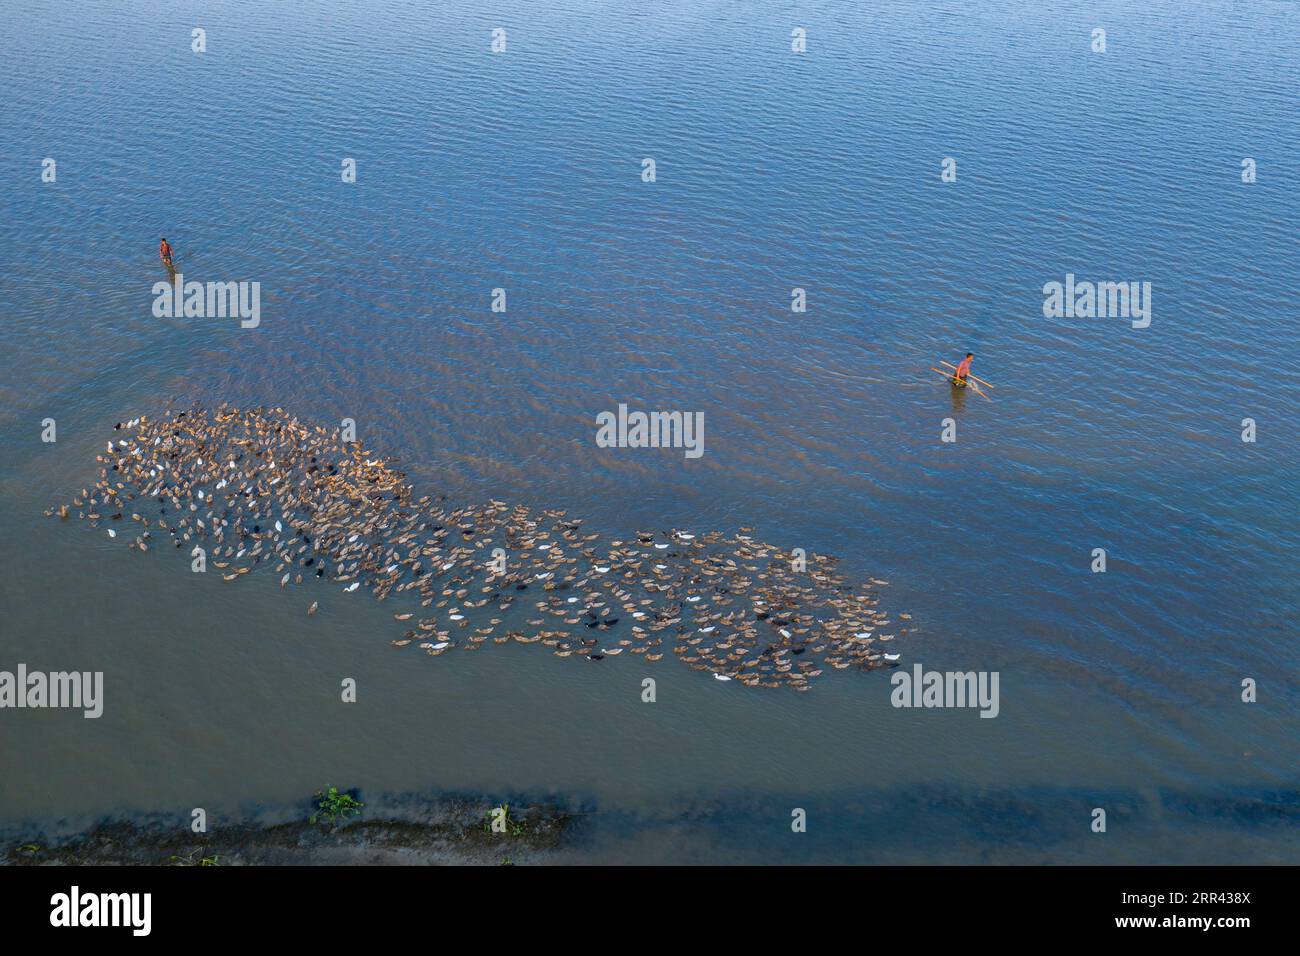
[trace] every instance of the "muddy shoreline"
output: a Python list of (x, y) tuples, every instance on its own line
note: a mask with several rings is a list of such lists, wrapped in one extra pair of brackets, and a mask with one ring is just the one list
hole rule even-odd
[(299, 820), (272, 823), (251, 821), (210, 826), (206, 832), (194, 833), (187, 820), (159, 821), (106, 820), (80, 832), (54, 837), (35, 831), (0, 843), (0, 865), (19, 866), (84, 865), (179, 866), (302, 865), (514, 865), (545, 862), (573, 839), (574, 814), (546, 804), (506, 804), (494, 831), (493, 811), (503, 806), (483, 800), (443, 798), (423, 802), (417, 807), (390, 805), (332, 825), (328, 821), (308, 822), (309, 807)]

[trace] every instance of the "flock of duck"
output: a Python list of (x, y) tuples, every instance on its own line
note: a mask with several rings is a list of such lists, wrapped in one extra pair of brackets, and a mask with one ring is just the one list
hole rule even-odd
[(408, 628), (393, 646), (415, 645), (432, 655), (494, 643), (544, 644), (558, 656), (598, 661), (627, 652), (658, 662), (668, 652), (691, 667), (750, 686), (808, 688), (827, 669), (888, 667), (900, 656), (884, 649), (895, 636), (873, 590), (885, 580), (849, 587), (835, 571), (836, 559), (811, 553), (802, 562), (741, 528), (737, 534), (640, 531), (606, 542), (560, 510), (534, 511), (493, 500), (482, 506), (448, 508), (443, 497), (415, 497), (403, 473), (335, 430), (305, 423), (280, 408), (241, 409), (223, 405), (211, 411), (198, 407), (119, 423), (101, 455), (98, 482), (46, 514), (66, 519), (73, 513), (139, 552), (166, 546), (211, 563), (229, 583), (260, 567), (273, 567), (283, 589), (316, 579), (349, 594), (365, 587), (381, 601), (391, 597), (405, 605), (394, 617)]

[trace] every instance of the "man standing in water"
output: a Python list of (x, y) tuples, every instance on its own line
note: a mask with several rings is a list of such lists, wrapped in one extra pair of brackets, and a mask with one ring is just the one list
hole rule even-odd
[(955, 382), (960, 385), (964, 386), (968, 383), (966, 381), (973, 358), (973, 353), (967, 353), (965, 358), (957, 367), (953, 377)]
[(163, 236), (160, 246), (160, 256), (165, 265), (170, 269), (174, 268), (172, 259), (173, 251), (167, 240)]

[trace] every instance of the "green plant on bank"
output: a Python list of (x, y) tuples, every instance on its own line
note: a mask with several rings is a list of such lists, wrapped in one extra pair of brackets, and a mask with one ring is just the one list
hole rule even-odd
[(315, 792), (315, 810), (308, 819), (313, 826), (319, 820), (326, 820), (332, 825), (339, 819), (343, 819), (350, 815), (359, 815), (364, 804), (358, 801), (349, 794), (340, 792), (337, 787), (329, 786), (326, 790)]
[(219, 855), (205, 856), (199, 856), (201, 850), (195, 850), (187, 855), (172, 855), (169, 859), (169, 864), (177, 866), (219, 866)]
[(526, 832), (524, 824), (510, 817), (508, 803), (492, 809), (485, 815), (483, 829), (487, 832), (496, 832), (493, 826), (495, 817), (499, 814), (502, 825), (501, 831), (512, 836), (521, 836)]
[(509, 857), (504, 857), (501, 861), (500, 866), (513, 866), (513, 863)]

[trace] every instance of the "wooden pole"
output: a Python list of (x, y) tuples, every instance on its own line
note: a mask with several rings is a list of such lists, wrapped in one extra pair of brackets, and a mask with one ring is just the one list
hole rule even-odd
[[(931, 367), (931, 370), (940, 374), (948, 380), (951, 384), (955, 384), (955, 378), (949, 373), (936, 368)], [(978, 394), (987, 399), (985, 400), (991, 400), (990, 396), (983, 392), (978, 386), (971, 383), (967, 383), (970, 388)]]
[[(995, 388), (992, 384), (969, 373), (968, 372), (968, 377), (990, 388)], [(941, 364), (947, 365), (955, 370), (958, 367), (941, 360)]]

